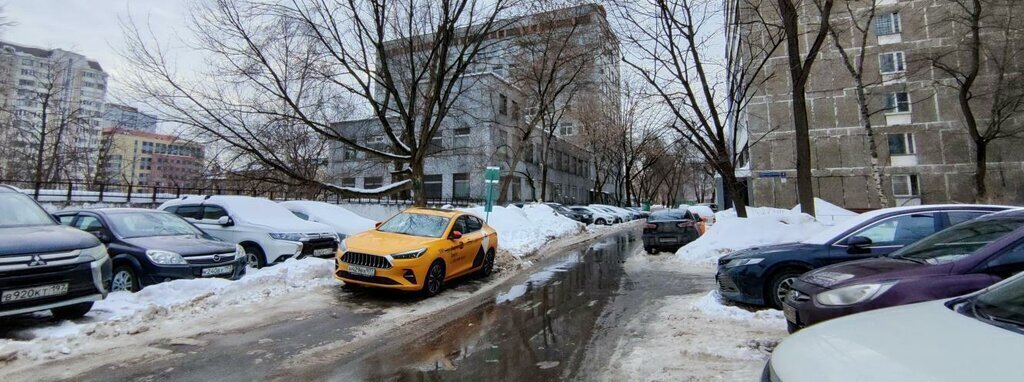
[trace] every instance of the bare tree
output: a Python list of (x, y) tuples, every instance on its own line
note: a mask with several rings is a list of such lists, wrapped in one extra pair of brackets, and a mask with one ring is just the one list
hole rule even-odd
[[(451, 113), (454, 105), (469, 85), (463, 77), (494, 32), (509, 24), (500, 17), (508, 14), (511, 0), (498, 0), (485, 4), (472, 0), (343, 1), (339, 0), (217, 0), (198, 4), (191, 11), (190, 26), (196, 36), (186, 45), (204, 55), (209, 68), (195, 77), (177, 72), (169, 48), (144, 35), (143, 28), (129, 21), (123, 25), (128, 42), (124, 55), (134, 68), (126, 80), (129, 88), (170, 122), (190, 127), (251, 156), (267, 167), (299, 182), (315, 184), (340, 194), (378, 195), (412, 188), (416, 205), (424, 205), (423, 166), (431, 149), (429, 144)], [(393, 173), (406, 178), (374, 191), (336, 185), (297, 170), (289, 159), (274, 150), (274, 131), (285, 125), (310, 130), (320, 138), (399, 165)], [(382, 145), (337, 130), (332, 123), (353, 117), (346, 112), (354, 101), (366, 105), (366, 114), (380, 125), (376, 133), (385, 138)]]
[[(744, 150), (739, 135), (734, 133), (738, 129), (739, 117), (753, 96), (756, 88), (775, 75), (766, 71), (766, 65), (780, 45), (784, 35), (778, 25), (761, 17), (760, 8), (763, 0), (730, 0), (724, 10), (721, 2), (708, 0), (652, 0), (639, 3), (620, 1), (615, 8), (622, 22), (621, 37), (629, 47), (623, 61), (641, 74), (644, 81), (651, 85), (654, 95), (661, 98), (674, 119), (670, 126), (712, 165), (721, 178), (727, 195), (733, 202), (739, 216), (746, 216), (746, 197), (743, 184), (735, 174)], [(724, 17), (727, 23), (739, 26), (738, 31), (743, 37), (724, 35), (729, 42), (726, 60), (717, 59), (721, 47), (715, 44), (723, 33), (719, 22)], [(724, 75), (717, 70), (725, 67)]]
[(961, 40), (936, 49), (928, 55), (927, 59), (935, 69), (948, 76), (952, 80), (940, 80), (938, 86), (952, 89), (956, 95), (963, 122), (974, 148), (975, 171), (974, 176), (976, 201), (985, 202), (991, 199), (986, 184), (987, 167), (990, 145), (998, 141), (1020, 136), (1022, 132), (1021, 116), (1024, 111), (1024, 87), (1020, 86), (1024, 78), (1024, 37), (1021, 18), (1024, 14), (1024, 3), (1012, 0), (951, 0), (946, 8), (948, 15), (936, 23), (935, 27), (944, 29), (947, 36), (962, 36)]

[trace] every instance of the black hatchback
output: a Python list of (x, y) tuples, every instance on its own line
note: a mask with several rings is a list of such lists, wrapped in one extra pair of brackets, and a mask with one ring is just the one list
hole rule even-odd
[(652, 254), (662, 251), (674, 251), (695, 240), (700, 236), (696, 226), (698, 219), (687, 210), (671, 209), (651, 213), (647, 219), (642, 236), (645, 250)]
[(109, 255), (113, 262), (113, 274), (110, 287), (112, 291), (124, 291), (135, 292), (146, 286), (170, 280), (215, 277), (237, 279), (245, 274), (246, 261), (244, 252), (235, 244), (217, 240), (178, 216), (167, 212), (146, 209), (124, 208), (104, 208), (98, 209), (65, 210), (55, 214), (62, 223), (93, 234), (107, 245)]

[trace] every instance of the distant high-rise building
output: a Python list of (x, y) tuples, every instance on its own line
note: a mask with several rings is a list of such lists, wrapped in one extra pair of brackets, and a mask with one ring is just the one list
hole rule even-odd
[(157, 120), (156, 116), (139, 111), (137, 108), (120, 104), (108, 103), (105, 108), (103, 120), (101, 126), (102, 129), (113, 128), (126, 129), (154, 133), (156, 132)]
[(190, 187), (202, 176), (204, 151), (201, 145), (180, 140), (177, 137), (128, 129), (108, 128), (102, 130), (101, 182), (129, 183), (146, 187)]
[(99, 131), (104, 111), (108, 76), (98, 62), (77, 53), (59, 49), (43, 49), (0, 41), (0, 171), (4, 177), (31, 179), (39, 168), (42, 180), (86, 179), (92, 175), (98, 156)]

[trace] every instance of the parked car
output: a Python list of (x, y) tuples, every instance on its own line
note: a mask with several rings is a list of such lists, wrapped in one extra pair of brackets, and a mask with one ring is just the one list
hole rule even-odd
[(698, 230), (702, 236), (706, 232), (707, 228), (714, 224), (716, 222), (715, 213), (708, 205), (695, 205), (689, 207), (687, 210), (699, 219)]
[(1006, 210), (1012, 207), (981, 205), (928, 205), (924, 206), (897, 207), (877, 210), (846, 219), (802, 242), (756, 247), (738, 251), (720, 258), (716, 277), (721, 295), (730, 300), (753, 305), (764, 305), (781, 309), (783, 299), (789, 292), (793, 283), (798, 276), (810, 270), (837, 263), (886, 255), (952, 225), (994, 212)]
[(338, 236), (339, 240), (343, 240), (347, 237), (357, 233), (369, 230), (375, 227), (376, 222), (356, 214), (340, 206), (323, 202), (317, 201), (294, 200), (280, 203), (298, 217), (304, 220), (325, 224), (332, 227)]
[(682, 210), (663, 210), (651, 214), (647, 219), (642, 235), (645, 250), (649, 253), (653, 254), (663, 251), (674, 251), (698, 238), (700, 235), (697, 231), (698, 218), (688, 211)]
[(90, 311), (94, 302), (106, 298), (108, 291), (107, 287), (111, 278), (111, 261), (104, 246), (99, 239), (87, 233), (61, 225), (34, 200), (13, 187), (0, 185), (0, 273), (0, 317), (49, 310), (55, 318), (66, 319), (82, 317)]
[(616, 207), (608, 205), (598, 204), (591, 204), (590, 207), (602, 209), (618, 217), (620, 222), (626, 222), (634, 220), (634, 215), (632, 212)]
[(126, 208), (103, 208), (66, 210), (54, 213), (61, 223), (92, 234), (105, 244), (113, 265), (113, 273), (109, 290), (135, 292), (149, 285), (171, 280), (210, 277), (237, 279), (244, 275), (246, 266), (245, 252), (240, 246), (213, 238), (176, 215), (167, 212), (144, 209)]
[(1020, 355), (1024, 353), (1024, 277), (1019, 275), (969, 296), (877, 310), (840, 318), (807, 328), (788, 337), (775, 348), (762, 376), (761, 381), (809, 382), (832, 381), (890, 381), (913, 382), (994, 381), (1021, 381)]
[(718, 212), (718, 205), (715, 203), (699, 203), (694, 206), (705, 206), (709, 208), (714, 212)]
[(607, 210), (595, 208), (588, 206), (571, 206), (569, 208), (575, 211), (583, 213), (590, 213), (594, 221), (594, 224), (601, 225), (609, 225), (616, 224), (621, 222), (621, 218)]
[(784, 310), (790, 332), (829, 319), (874, 309), (959, 296), (976, 291), (1024, 270), (1024, 211), (1012, 210), (975, 219), (946, 229), (884, 257), (853, 261), (821, 268), (807, 273), (797, 279), (785, 301)]
[(645, 211), (640, 207), (625, 207), (626, 209), (639, 215), (639, 218), (645, 219), (649, 217), (652, 213), (649, 211)]
[(550, 203), (544, 203), (556, 211), (555, 212), (561, 215), (584, 224), (589, 224), (593, 223), (593, 218), (592, 214), (586, 211), (578, 211), (570, 209), (558, 203)]
[(259, 268), (281, 262), (291, 257), (300, 258), (308, 256), (323, 257), (333, 257), (337, 251), (339, 240), (333, 228), (324, 224), (303, 220), (281, 205), (267, 199), (244, 196), (188, 196), (164, 202), (158, 209), (181, 216), (210, 235), (224, 241), (241, 245), (246, 253), (248, 265), (254, 268)]
[(376, 229), (353, 235), (346, 240), (346, 244), (337, 260), (336, 277), (345, 283), (418, 292), (427, 297), (438, 294), (448, 280), (475, 273), (485, 278), (492, 273), (498, 240), (497, 232), (478, 217), (461, 211), (435, 208), (411, 208), (396, 215), (379, 225)]

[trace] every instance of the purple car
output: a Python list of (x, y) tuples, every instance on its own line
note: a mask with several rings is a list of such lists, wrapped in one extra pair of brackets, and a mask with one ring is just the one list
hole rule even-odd
[(843, 263), (821, 268), (804, 274), (794, 282), (793, 289), (786, 298), (783, 308), (790, 333), (806, 326), (834, 318), (875, 309), (964, 295), (987, 287), (1024, 269), (1024, 210), (1012, 210), (975, 219), (943, 230), (887, 256)]

